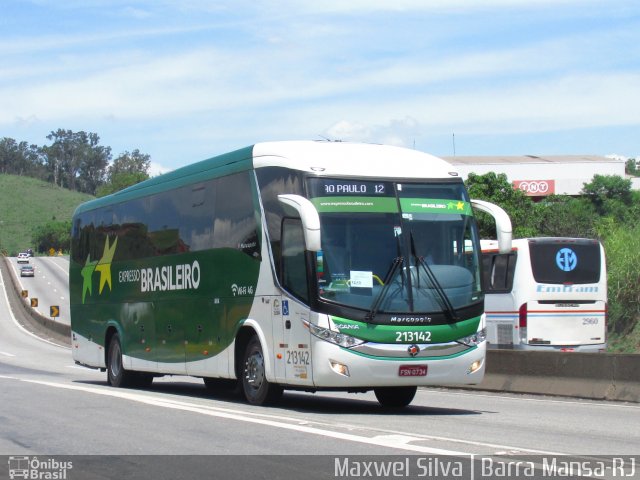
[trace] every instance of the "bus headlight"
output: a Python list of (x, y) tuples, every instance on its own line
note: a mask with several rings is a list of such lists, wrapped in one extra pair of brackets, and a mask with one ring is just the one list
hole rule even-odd
[(321, 327), (306, 321), (304, 321), (305, 326), (310, 330), (311, 334), (321, 339), (345, 348), (350, 348), (364, 343), (366, 342), (346, 334)]
[(486, 327), (478, 331), (474, 334), (457, 340), (457, 342), (470, 346), (476, 346), (480, 344), (486, 340), (487, 332), (486, 333)]

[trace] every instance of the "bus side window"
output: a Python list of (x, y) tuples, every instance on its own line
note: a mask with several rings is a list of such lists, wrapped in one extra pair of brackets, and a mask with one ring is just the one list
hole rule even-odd
[(505, 293), (512, 291), (516, 261), (517, 257), (515, 252), (503, 254), (495, 252), (482, 253), (482, 261), (483, 287), (486, 293)]
[(282, 223), (282, 234), (281, 238), (282, 246), (282, 279), (284, 288), (308, 304), (309, 298), (304, 239), (302, 224), (301, 219), (285, 218)]

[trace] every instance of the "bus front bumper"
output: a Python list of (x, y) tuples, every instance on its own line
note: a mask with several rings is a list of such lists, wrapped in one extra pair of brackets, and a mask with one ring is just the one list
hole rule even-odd
[(412, 357), (409, 351), (410, 347), (426, 348), (426, 345), (402, 345), (406, 355), (390, 357), (375, 356), (340, 347), (334, 344), (318, 339), (313, 339), (313, 382), (317, 388), (356, 388), (402, 386), (445, 386), (477, 384), (483, 380), (485, 370), (486, 342), (473, 347), (468, 347), (452, 355)]

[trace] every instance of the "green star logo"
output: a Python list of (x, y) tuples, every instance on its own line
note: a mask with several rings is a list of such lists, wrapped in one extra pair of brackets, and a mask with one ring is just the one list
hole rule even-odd
[(89, 254), (84, 266), (80, 272), (83, 278), (82, 297), (82, 302), (84, 305), (87, 292), (92, 296), (92, 284), (93, 273), (96, 271), (100, 273), (99, 290), (99, 294), (102, 294), (105, 285), (108, 285), (110, 291), (112, 290), (111, 267), (117, 244), (117, 236), (112, 245), (107, 236), (105, 243), (103, 255), (101, 259), (97, 261), (91, 261)]
[(111, 265), (117, 244), (117, 237), (110, 248), (109, 243), (109, 239), (107, 236), (102, 258), (98, 262), (95, 268), (96, 271), (100, 272), (99, 294), (102, 294), (105, 284), (108, 284), (110, 291), (112, 290), (111, 271)]
[(82, 297), (82, 302), (84, 305), (87, 291), (92, 296), (92, 276), (98, 261), (90, 262), (90, 254), (86, 261), (84, 266), (81, 271), (81, 274), (83, 278)]

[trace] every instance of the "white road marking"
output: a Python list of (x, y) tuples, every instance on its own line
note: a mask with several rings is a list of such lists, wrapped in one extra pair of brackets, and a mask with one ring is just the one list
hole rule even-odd
[[(51, 387), (119, 398), (153, 406), (195, 413), (215, 417), (256, 424), (336, 439), (402, 450), (434, 455), (469, 456), (469, 453), (428, 447), (417, 445), (413, 445), (407, 442), (423, 439), (416, 437), (385, 435), (374, 437), (369, 437), (335, 431), (304, 425), (297, 419), (292, 419), (295, 423), (287, 423), (268, 418), (256, 417), (245, 411), (235, 410), (202, 405), (170, 399), (155, 398), (150, 396), (111, 388), (100, 388), (87, 386), (71, 385), (37, 380), (17, 379), (19, 381)], [(0, 378), (17, 378), (0, 376)]]
[[(198, 404), (166, 398), (162, 398), (120, 389), (73, 385), (44, 381), (0, 376), (1, 377), (45, 386), (119, 398), (158, 407), (184, 411), (215, 417), (262, 425), (348, 441), (432, 455), (469, 456), (474, 454), (467, 452), (448, 450), (411, 444), (412, 442), (439, 441), (463, 444), (469, 446), (491, 448), (502, 454), (517, 452), (521, 454), (539, 454), (559, 456), (567, 453), (552, 452), (450, 438), (380, 429), (375, 429), (381, 434), (371, 437), (335, 431), (335, 428), (353, 431), (361, 430), (366, 427), (344, 424), (324, 424), (297, 418), (265, 413), (248, 412), (239, 410)], [(71, 368), (84, 368), (75, 366), (67, 366)]]
[(63, 272), (68, 276), (69, 274), (69, 270), (64, 268), (54, 261), (48, 261), (48, 263), (53, 265), (59, 269)]
[(15, 357), (15, 355), (7, 352), (0, 351), (0, 355), (3, 355), (9, 357)]

